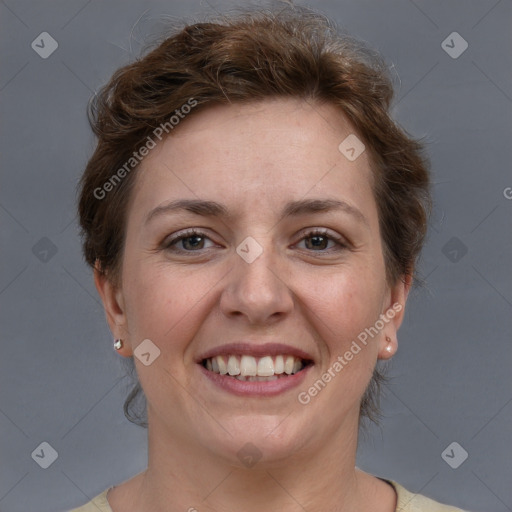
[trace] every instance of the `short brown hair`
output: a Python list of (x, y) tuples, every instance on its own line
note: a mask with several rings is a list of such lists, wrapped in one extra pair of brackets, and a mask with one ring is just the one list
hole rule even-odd
[[(126, 226), (127, 208), (137, 169), (127, 173), (99, 200), (97, 192), (130, 158), (174, 112), (193, 98), (197, 105), (188, 116), (194, 115), (207, 105), (252, 102), (269, 98), (290, 97), (329, 103), (339, 108), (351, 122), (370, 153), (387, 276), (389, 283), (414, 274), (415, 265), (425, 238), (430, 207), (428, 161), (424, 155), (422, 144), (412, 138), (391, 119), (389, 110), (393, 94), (393, 87), (387, 66), (379, 55), (354, 38), (340, 32), (329, 19), (305, 7), (288, 7), (280, 10), (251, 11), (236, 15), (213, 18), (206, 22), (191, 24), (167, 37), (142, 58), (117, 70), (109, 81), (91, 101), (89, 112), (90, 123), (98, 141), (80, 182), (79, 212), (85, 259), (93, 268), (96, 264), (115, 283), (119, 282)], [(378, 413), (378, 391), (383, 375), (376, 369), (361, 404), (361, 416), (376, 420)], [(131, 421), (138, 421), (130, 412), (130, 405), (141, 389), (138, 383), (125, 404), (125, 413)]]

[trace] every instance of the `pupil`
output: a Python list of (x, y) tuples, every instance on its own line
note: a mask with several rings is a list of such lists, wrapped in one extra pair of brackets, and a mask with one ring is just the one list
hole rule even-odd
[(314, 235), (316, 236), (312, 236), (308, 239), (312, 241), (313, 248), (314, 247), (319, 248), (317, 247), (325, 248), (326, 237), (325, 237), (321, 235)]

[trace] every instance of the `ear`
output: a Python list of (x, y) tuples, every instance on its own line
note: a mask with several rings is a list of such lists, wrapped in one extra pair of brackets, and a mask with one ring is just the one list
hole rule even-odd
[(379, 349), (378, 358), (386, 360), (391, 358), (396, 352), (398, 348), (397, 332), (404, 318), (406, 301), (412, 284), (412, 273), (400, 277), (395, 284), (390, 289), (386, 299), (381, 317), (385, 324), (379, 339)]
[(122, 289), (115, 286), (104, 272), (100, 270), (99, 262), (97, 262), (94, 269), (94, 280), (96, 288), (102, 300), (108, 324), (111, 332), (115, 339), (119, 339), (123, 340), (123, 345), (121, 349), (117, 350), (119, 354), (125, 357), (129, 357), (133, 355), (129, 340), (125, 310)]

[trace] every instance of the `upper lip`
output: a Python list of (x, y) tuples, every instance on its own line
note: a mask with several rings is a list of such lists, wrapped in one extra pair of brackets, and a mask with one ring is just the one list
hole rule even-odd
[(241, 342), (230, 343), (209, 349), (198, 357), (197, 362), (200, 363), (206, 359), (222, 355), (250, 355), (254, 357), (259, 357), (281, 355), (291, 355), (304, 360), (313, 361), (313, 357), (306, 352), (293, 346), (281, 343), (270, 343), (260, 344)]

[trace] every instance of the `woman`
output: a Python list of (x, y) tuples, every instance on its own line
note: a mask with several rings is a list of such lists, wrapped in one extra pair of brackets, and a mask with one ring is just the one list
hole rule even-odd
[[(430, 203), (427, 164), (420, 144), (408, 137), (388, 116), (393, 90), (383, 61), (356, 42), (335, 32), (328, 20), (305, 9), (287, 9), (279, 13), (257, 12), (185, 27), (140, 60), (117, 71), (95, 100), (91, 123), (99, 142), (82, 178), (79, 208), (85, 256), (92, 268), (118, 354), (133, 359), (147, 403), (148, 469), (107, 491), (76, 511), (144, 512), (266, 510), (299, 511), (445, 512), (457, 510), (411, 493), (397, 483), (362, 472), (354, 466), (360, 419), (376, 417), (380, 374), (375, 365), (397, 353), (397, 334), (425, 234)], [(137, 388), (126, 405), (128, 415)]]

